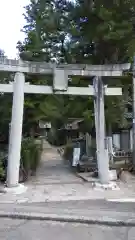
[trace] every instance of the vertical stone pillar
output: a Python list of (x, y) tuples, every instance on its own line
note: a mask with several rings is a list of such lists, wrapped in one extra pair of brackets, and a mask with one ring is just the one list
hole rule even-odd
[(98, 77), (97, 76), (94, 80), (93, 84), (95, 92), (94, 107), (95, 113), (95, 117), (96, 135), (97, 155), (98, 172), (101, 184), (108, 184), (109, 182), (109, 160), (107, 152), (105, 148), (105, 121), (104, 102), (104, 87), (102, 81), (102, 79)]
[(7, 187), (14, 187), (18, 185), (19, 181), (19, 175), (20, 159), (21, 147), (22, 129), (23, 117), (24, 97), (24, 92), (25, 76), (23, 73), (19, 72), (18, 71), (15, 75), (14, 83), (13, 88), (13, 95), (12, 114), (11, 125), (9, 143), (8, 159), (7, 178)]

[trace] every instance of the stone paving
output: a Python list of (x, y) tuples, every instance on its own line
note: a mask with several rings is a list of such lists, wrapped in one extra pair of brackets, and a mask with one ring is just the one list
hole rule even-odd
[(4, 194), (0, 193), (0, 203), (11, 203), (15, 202), (22, 203), (26, 202), (29, 203), (46, 202), (67, 201), (74, 200), (78, 200), (107, 199), (105, 200), (114, 199), (119, 199), (123, 198), (135, 199), (135, 193), (132, 192), (125, 188), (118, 190), (113, 190), (115, 191), (109, 190), (101, 190), (103, 191), (98, 190), (94, 190), (90, 185), (84, 184), (64, 184), (62, 185), (48, 185), (44, 186), (44, 185), (36, 187), (32, 186), (28, 186), (28, 188), (26, 192), (21, 194), (14, 194), (8, 193)]
[(5, 193), (0, 193), (0, 203), (11, 203), (16, 202), (21, 203), (25, 202), (29, 203), (59, 201), (79, 200), (102, 199), (108, 199), (123, 198), (127, 197), (130, 198), (135, 199), (135, 184), (132, 184), (133, 181), (129, 183), (118, 182), (119, 190), (111, 190), (97, 189), (93, 189), (92, 183), (87, 183), (83, 181), (83, 180), (79, 178), (72, 172), (67, 163), (63, 162), (63, 161), (55, 148), (51, 148), (44, 152), (39, 169), (38, 168), (36, 176), (33, 177), (24, 185), (27, 186), (27, 191), (21, 194)]

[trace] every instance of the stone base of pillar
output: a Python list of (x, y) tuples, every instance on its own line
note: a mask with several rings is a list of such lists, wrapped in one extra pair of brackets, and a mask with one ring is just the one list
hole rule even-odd
[(99, 182), (94, 182), (93, 184), (93, 188), (96, 190), (120, 190), (120, 189), (116, 182), (110, 182), (107, 184), (103, 184)]
[(17, 194), (21, 194), (27, 191), (27, 187), (22, 184), (18, 184), (17, 186), (13, 187), (7, 187), (3, 188), (4, 193), (9, 193), (19, 195)]

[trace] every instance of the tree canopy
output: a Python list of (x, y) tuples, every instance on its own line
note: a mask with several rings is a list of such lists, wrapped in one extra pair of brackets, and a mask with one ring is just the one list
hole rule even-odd
[[(26, 20), (26, 24), (23, 29), (26, 35), (24, 42), (18, 42), (18, 48), (20, 52), (20, 57), (25, 60), (36, 61), (41, 61), (63, 63), (76, 63), (99, 64), (110, 64), (130, 62), (132, 61), (133, 54), (135, 53), (135, 2), (132, 0), (116, 0), (112, 1), (102, 0), (78, 0), (74, 1), (62, 0), (39, 0), (37, 1), (31, 0), (29, 5), (26, 6), (24, 16)], [(84, 117), (86, 122), (92, 123), (93, 115), (93, 103), (92, 98), (76, 97), (70, 96), (66, 97), (60, 96), (27, 96), (25, 104), (25, 116), (30, 116), (35, 121), (42, 119), (49, 119), (56, 126), (61, 125), (66, 121), (68, 117)], [(128, 76), (122, 79), (108, 79), (110, 85), (117, 86), (122, 86), (124, 89), (124, 93), (123, 97), (108, 97), (106, 100), (106, 122), (109, 123), (123, 127), (127, 125), (127, 121), (124, 117), (124, 113), (126, 110), (126, 103), (130, 101), (131, 103), (131, 95), (127, 93), (131, 86), (131, 77)], [(72, 79), (72, 84), (81, 85), (85, 85), (92, 82), (89, 78), (86, 84), (86, 79), (77, 77)], [(50, 79), (46, 76), (42, 76), (42, 84), (46, 82), (50, 84)], [(34, 83), (40, 83), (41, 79), (41, 75), (34, 78)], [(32, 81), (32, 77), (28, 75), (29, 81)]]

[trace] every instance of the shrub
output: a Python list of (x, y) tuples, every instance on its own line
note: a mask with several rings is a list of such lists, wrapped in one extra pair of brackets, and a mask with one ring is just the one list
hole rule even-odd
[[(22, 181), (26, 180), (30, 174), (35, 174), (36, 171), (40, 161), (41, 157), (42, 146), (41, 141), (36, 142), (34, 138), (24, 138), (22, 141), (21, 151), (21, 155), (20, 166), (19, 180)], [(5, 154), (0, 153), (0, 181), (2, 182), (6, 180), (7, 161), (7, 160), (7, 150)]]
[(0, 160), (0, 181), (5, 181), (6, 172), (1, 159)]
[(64, 149), (63, 159), (64, 158), (66, 160), (72, 161), (73, 155), (73, 150), (74, 146), (73, 143), (70, 143), (66, 145)]
[(0, 181), (3, 182), (6, 180), (6, 176), (7, 162), (7, 149), (6, 148), (2, 148), (2, 151), (0, 153)]
[(38, 167), (41, 156), (41, 152), (42, 148), (41, 142), (36, 142), (34, 138), (26, 138), (22, 140), (21, 157), (21, 167), (24, 169), (27, 176), (36, 172), (37, 168)]

